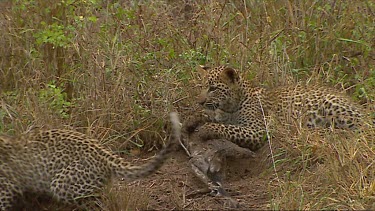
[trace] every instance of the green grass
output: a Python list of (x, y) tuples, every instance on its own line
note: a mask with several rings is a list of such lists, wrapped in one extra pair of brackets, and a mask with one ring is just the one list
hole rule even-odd
[[(164, 126), (170, 111), (176, 110), (186, 115), (194, 111), (194, 100), (199, 90), (199, 78), (195, 67), (200, 64), (211, 65), (228, 64), (238, 69), (256, 84), (268, 87), (299, 81), (309, 81), (325, 83), (340, 90), (346, 90), (357, 102), (370, 109), (374, 109), (375, 89), (375, 54), (374, 50), (375, 4), (371, 0), (337, 1), (208, 1), (197, 0), (189, 4), (182, 1), (159, 0), (142, 3), (138, 1), (111, 2), (92, 0), (83, 1), (37, 0), (2, 1), (0, 28), (0, 95), (0, 130), (9, 134), (21, 133), (35, 127), (72, 127), (96, 137), (117, 150), (142, 147), (149, 149), (163, 142), (167, 136)], [(336, 135), (326, 134), (323, 139), (309, 139), (309, 132), (303, 132), (296, 138), (289, 139), (281, 150), (287, 157), (279, 165), (287, 165), (289, 173), (281, 171), (282, 181), (280, 188), (275, 190), (273, 204), (280, 209), (347, 209), (372, 208), (374, 186), (372, 169), (373, 147), (367, 137), (350, 137), (337, 145), (330, 142)], [(343, 179), (338, 167), (348, 165), (348, 177)], [(311, 168), (320, 160), (324, 160), (325, 170)], [(328, 149), (336, 150), (337, 160), (331, 158)], [(317, 180), (318, 173), (324, 175)], [(295, 149), (289, 146), (298, 144)], [(342, 163), (341, 158), (349, 159)], [(296, 194), (301, 197), (291, 197)]]

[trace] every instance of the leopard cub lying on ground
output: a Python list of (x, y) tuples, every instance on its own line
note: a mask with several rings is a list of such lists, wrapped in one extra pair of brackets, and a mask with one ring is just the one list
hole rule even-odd
[[(308, 128), (323, 127), (328, 127), (354, 129), (359, 127), (364, 124), (365, 115), (361, 108), (353, 102), (346, 96), (340, 94), (329, 88), (321, 86), (308, 86), (300, 85), (282, 87), (271, 90), (251, 86), (249, 82), (243, 79), (236, 69), (224, 66), (220, 66), (215, 68), (203, 68), (207, 74), (206, 78), (207, 84), (200, 97), (199, 102), (205, 109), (207, 115), (201, 115), (200, 118), (192, 117), (190, 122), (189, 119), (184, 126), (189, 133), (193, 133), (201, 139), (206, 140), (223, 138), (231, 141), (242, 147), (248, 148), (254, 151), (263, 146), (267, 139), (265, 122), (267, 115), (274, 114), (280, 122), (284, 124), (302, 120), (302, 124)], [(200, 127), (199, 123), (209, 121)]]
[(147, 163), (139, 166), (134, 166), (124, 160), (99, 144), (98, 140), (89, 137), (81, 133), (69, 130), (63, 130), (57, 129), (53, 130), (39, 131), (19, 137), (11, 137), (0, 134), (0, 210), (7, 210), (12, 209), (18, 199), (22, 198), (24, 192), (49, 195), (64, 203), (90, 209), (96, 195), (112, 177), (122, 178), (132, 180), (148, 176), (160, 168), (176, 144), (180, 136), (180, 124), (176, 113), (172, 113), (171, 116), (173, 130), (170, 143), (158, 154)]

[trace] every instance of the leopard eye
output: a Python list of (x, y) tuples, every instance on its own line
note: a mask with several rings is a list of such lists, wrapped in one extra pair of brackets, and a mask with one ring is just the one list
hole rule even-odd
[(216, 90), (218, 88), (215, 86), (209, 86), (209, 87), (208, 91), (211, 92)]

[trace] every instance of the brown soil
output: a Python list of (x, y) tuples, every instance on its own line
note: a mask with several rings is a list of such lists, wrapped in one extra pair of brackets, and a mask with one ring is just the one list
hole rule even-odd
[[(204, 210), (211, 209), (220, 210), (228, 208), (226, 199), (219, 197), (214, 197), (206, 193), (190, 195), (200, 189), (204, 189), (205, 185), (195, 176), (189, 165), (188, 159), (183, 150), (173, 153), (172, 157), (157, 174), (138, 182), (128, 184), (129, 187), (145, 190), (149, 194), (147, 209), (166, 210), (178, 209), (193, 210)], [(223, 183), (224, 186), (234, 200), (240, 204), (239, 210), (270, 209), (270, 202), (271, 196), (268, 190), (269, 184), (272, 179), (272, 171), (271, 166), (267, 160), (268, 148), (265, 147), (258, 152), (256, 157), (251, 159), (243, 159), (227, 160), (227, 166), (226, 177)]]

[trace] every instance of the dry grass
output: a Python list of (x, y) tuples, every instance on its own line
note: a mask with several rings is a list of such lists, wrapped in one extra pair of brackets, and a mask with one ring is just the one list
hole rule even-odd
[(116, 211), (123, 210), (143, 210), (147, 209), (147, 206), (149, 197), (146, 191), (139, 188), (132, 187), (122, 186), (118, 184), (110, 184), (104, 192), (102, 198), (105, 200), (102, 200), (103, 204), (100, 210)]
[[(102, 1), (17, 0), (13, 1), (1, 1), (0, 40), (0, 106), (0, 132), (19, 133), (38, 127), (72, 127), (98, 138), (116, 150), (127, 151), (144, 146), (147, 151), (158, 145), (166, 139), (164, 124), (169, 111), (176, 110), (185, 115), (194, 111), (194, 98), (199, 90), (195, 68), (199, 64), (228, 64), (239, 69), (256, 84), (270, 87), (302, 81), (310, 81), (324, 83), (351, 94), (355, 100), (374, 111), (375, 85), (374, 21), (375, 4), (371, 1), (270, 1), (181, 1), (158, 0), (147, 3), (139, 1), (108, 2)], [(284, 168), (279, 173), (280, 183), (274, 191), (273, 205), (276, 209), (373, 209), (374, 179), (372, 163), (374, 130), (359, 134), (342, 134), (328, 131), (321, 133), (300, 129), (290, 132), (277, 129), (281, 146), (275, 153), (283, 154), (283, 159), (276, 162)]]
[(373, 158), (375, 155), (375, 146), (372, 138), (375, 134), (375, 129), (369, 129), (364, 132), (355, 132), (332, 130), (308, 130), (301, 128), (295, 131), (291, 131), (285, 130), (285, 127), (279, 126), (276, 130), (274, 134), (276, 138), (278, 147), (275, 147), (276, 160), (275, 163), (279, 178), (277, 185), (272, 186), (273, 200), (273, 206), (282, 209), (360, 209), (373, 209), (374, 195), (375, 168)]

